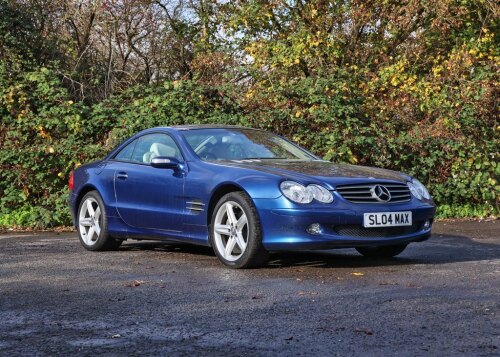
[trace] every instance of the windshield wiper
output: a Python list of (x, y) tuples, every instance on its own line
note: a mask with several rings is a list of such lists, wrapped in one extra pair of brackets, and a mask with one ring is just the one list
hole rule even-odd
[(254, 157), (249, 157), (251, 158), (239, 159), (242, 160), (269, 160), (284, 159), (288, 159), (285, 157)]

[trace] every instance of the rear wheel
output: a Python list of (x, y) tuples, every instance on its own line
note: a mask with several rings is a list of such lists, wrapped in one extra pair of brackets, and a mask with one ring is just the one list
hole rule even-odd
[(91, 251), (114, 250), (118, 249), (122, 242), (121, 240), (116, 240), (109, 236), (107, 217), (105, 207), (101, 197), (97, 191), (89, 191), (82, 199), (80, 203), (77, 216), (78, 220), (77, 224), (80, 241), (84, 248)]
[(210, 230), (210, 241), (215, 253), (221, 262), (232, 268), (248, 268), (262, 265), (267, 262), (269, 255), (267, 251), (263, 248), (260, 222), (256, 211), (249, 197), (244, 192), (232, 192), (222, 197), (216, 205), (212, 215)]
[(403, 252), (408, 245), (404, 244), (402, 245), (395, 245), (376, 247), (357, 247), (356, 250), (365, 257), (374, 258), (376, 259), (389, 258), (393, 257)]

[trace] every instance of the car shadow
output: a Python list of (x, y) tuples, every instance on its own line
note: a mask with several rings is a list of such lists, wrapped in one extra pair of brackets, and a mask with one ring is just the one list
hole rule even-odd
[(130, 240), (120, 247), (120, 251), (154, 251), (159, 252), (182, 253), (197, 255), (210, 256), (215, 256), (212, 248), (210, 247), (175, 242), (175, 243), (168, 242), (154, 241), (138, 241)]
[(445, 235), (440, 234), (432, 236), (427, 242), (410, 244), (406, 250), (398, 256), (392, 258), (376, 259), (363, 257), (353, 249), (342, 249), (337, 250), (277, 253), (269, 262), (269, 266), (278, 268), (304, 266), (328, 268), (338, 268), (405, 265), (432, 264), (442, 264), (500, 259), (500, 244), (483, 243), (465, 236)]
[[(478, 241), (465, 236), (439, 234), (432, 236), (427, 242), (410, 244), (406, 250), (396, 258), (374, 259), (363, 257), (353, 249), (341, 249), (314, 251), (292, 252), (276, 252), (272, 254), (266, 268), (306, 267), (327, 268), (353, 268), (358, 267), (433, 264), (442, 264), (462, 262), (500, 259), (500, 244), (494, 244)], [(192, 255), (195, 260), (197, 256), (215, 256), (212, 249), (207, 247), (183, 244), (174, 244), (148, 241), (148, 242), (127, 243), (120, 250), (138, 250), (142, 251), (151, 250), (159, 252), (181, 253)]]

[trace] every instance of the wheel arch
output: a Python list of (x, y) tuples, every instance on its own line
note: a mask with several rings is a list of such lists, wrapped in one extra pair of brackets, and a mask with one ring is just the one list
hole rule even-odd
[(91, 184), (87, 184), (81, 188), (78, 193), (75, 202), (74, 210), (75, 218), (77, 214), (78, 216), (78, 211), (81, 201), (83, 198), (88, 192), (95, 191), (99, 192), (97, 188), (93, 185)]
[(213, 192), (210, 198), (208, 207), (207, 212), (207, 227), (211, 226), (210, 225), (213, 212), (219, 200), (225, 195), (232, 192), (243, 192), (248, 194), (242, 187), (233, 183), (226, 183), (217, 187)]

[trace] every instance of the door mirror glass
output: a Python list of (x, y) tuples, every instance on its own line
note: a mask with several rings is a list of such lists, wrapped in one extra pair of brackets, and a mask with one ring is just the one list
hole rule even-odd
[(172, 170), (176, 171), (180, 169), (180, 161), (177, 159), (173, 157), (162, 156), (158, 156), (151, 159), (151, 166), (157, 168), (170, 169), (174, 169)]

